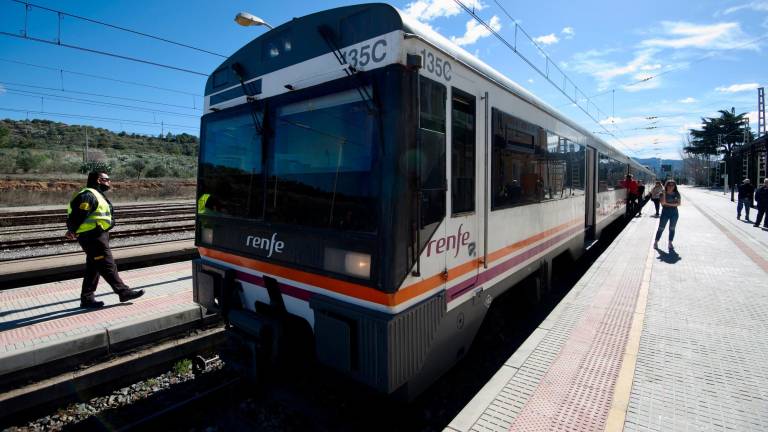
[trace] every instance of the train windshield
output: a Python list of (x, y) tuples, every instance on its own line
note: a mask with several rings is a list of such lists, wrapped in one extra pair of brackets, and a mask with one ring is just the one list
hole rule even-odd
[[(202, 152), (201, 195), (209, 193), (207, 207), (217, 214), (263, 220), (270, 222), (321, 228), (329, 228), (365, 232), (375, 232), (378, 183), (372, 174), (378, 139), (378, 129), (376, 117), (358, 91), (353, 89), (316, 98), (275, 106), (266, 117), (270, 133), (264, 144), (250, 110), (239, 109), (231, 115), (216, 115), (204, 122), (204, 139)], [(258, 122), (262, 119), (262, 114), (255, 109)]]
[[(201, 153), (200, 176), (201, 197), (205, 197), (205, 202), (200, 202), (200, 211), (210, 215), (225, 215), (243, 217), (252, 217), (263, 212), (263, 186), (262, 137), (254, 125), (254, 121), (248, 109), (238, 109), (234, 112), (220, 113), (204, 122)], [(255, 114), (260, 122), (262, 114)]]
[(373, 231), (375, 227), (375, 207), (376, 186), (372, 172), (377, 122), (367, 103), (355, 89), (286, 105), (277, 108), (274, 121), (274, 136), (268, 162), (269, 182), (267, 186), (267, 219), (276, 222), (318, 227), (329, 227), (359, 231)]

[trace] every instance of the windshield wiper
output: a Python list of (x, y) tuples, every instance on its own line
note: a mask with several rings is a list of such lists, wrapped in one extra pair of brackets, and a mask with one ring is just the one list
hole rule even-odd
[(343, 70), (348, 77), (355, 76), (356, 88), (362, 100), (366, 102), (366, 106), (369, 110), (369, 112), (374, 113), (377, 111), (375, 103), (361, 79), (356, 68), (346, 62), (346, 59), (335, 41), (335, 33), (328, 25), (321, 25), (317, 29), (326, 44), (331, 48), (332, 52), (341, 66), (344, 66)]
[(246, 97), (246, 100), (251, 108), (250, 112), (254, 126), (258, 133), (263, 138), (265, 130), (262, 123), (258, 116), (260, 113), (263, 119), (263, 111), (258, 111), (256, 96), (249, 93), (244, 81), (245, 73), (243, 66), (239, 63), (236, 62), (231, 65), (231, 68), (237, 77), (240, 83), (243, 92)]

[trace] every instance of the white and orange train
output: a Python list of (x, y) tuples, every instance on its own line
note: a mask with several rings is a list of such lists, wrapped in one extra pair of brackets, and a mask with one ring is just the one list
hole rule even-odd
[(292, 20), (254, 39), (221, 64), (207, 80), (201, 131), (196, 242), (202, 257), (194, 263), (194, 293), (197, 303), (224, 316), (231, 336), (245, 349), (239, 363), (253, 370), (262, 361), (321, 362), (383, 392), (415, 396), (466, 353), (494, 299), (534, 272), (549, 273), (552, 261), (561, 254), (580, 255), (608, 224), (625, 214), (626, 192), (619, 183), (629, 171), (646, 183), (652, 180), (652, 173), (445, 38), (384, 3), (335, 8)]

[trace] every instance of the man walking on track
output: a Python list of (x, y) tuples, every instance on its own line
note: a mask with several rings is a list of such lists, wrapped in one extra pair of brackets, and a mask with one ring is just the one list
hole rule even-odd
[(73, 240), (77, 239), (81, 247), (86, 254), (86, 269), (81, 292), (81, 307), (88, 308), (99, 308), (105, 304), (100, 301), (96, 301), (94, 295), (101, 275), (118, 295), (121, 302), (127, 301), (140, 297), (144, 294), (144, 290), (132, 290), (120, 279), (109, 245), (109, 236), (108, 232), (114, 225), (112, 214), (113, 210), (111, 202), (103, 194), (110, 189), (110, 177), (103, 171), (94, 171), (88, 174), (87, 186), (73, 195), (68, 207), (67, 230), (66, 237)]
[(755, 196), (758, 211), (754, 227), (759, 227), (762, 220), (764, 215), (765, 217), (764, 227), (768, 229), (768, 215), (765, 213), (768, 212), (768, 178), (765, 178), (762, 186), (756, 191)]

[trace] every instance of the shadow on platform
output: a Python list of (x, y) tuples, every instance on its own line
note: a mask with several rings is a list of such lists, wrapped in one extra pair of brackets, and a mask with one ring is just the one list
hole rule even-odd
[(665, 252), (657, 247), (655, 250), (659, 254), (658, 259), (663, 262), (670, 264), (674, 264), (681, 260), (682, 258), (677, 252), (673, 250), (669, 252)]
[(17, 319), (0, 323), (0, 331), (10, 330), (16, 328), (36, 324), (43, 322), (82, 314), (95, 311), (101, 311), (115, 307), (118, 307), (131, 304), (132, 303), (118, 303), (120, 304), (109, 305), (96, 309), (90, 309), (77, 307), (50, 312), (39, 315)]

